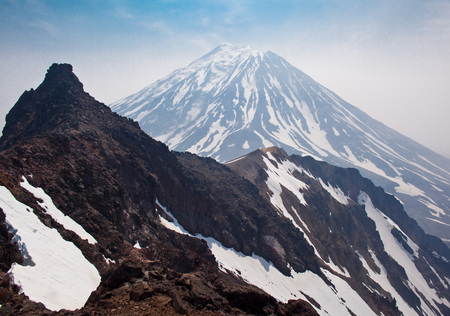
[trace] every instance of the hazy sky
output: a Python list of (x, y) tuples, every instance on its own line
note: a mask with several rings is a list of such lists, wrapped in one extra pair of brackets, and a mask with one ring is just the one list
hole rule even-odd
[(49, 66), (55, 62), (71, 63), (87, 91), (98, 100), (107, 104), (127, 96), (197, 59), (222, 43), (250, 46), (263, 51), (269, 50), (279, 55), (323, 85), (376, 119), (443, 155), (450, 157), (450, 53), (450, 1), (420, 0), (359, 0), (351, 1), (315, 0), (240, 0), (195, 1), (191, 0), (141, 1), (101, 0), (84, 1), (59, 0), (0, 0), (0, 128), (4, 126), (4, 117), (23, 92), (40, 85)]

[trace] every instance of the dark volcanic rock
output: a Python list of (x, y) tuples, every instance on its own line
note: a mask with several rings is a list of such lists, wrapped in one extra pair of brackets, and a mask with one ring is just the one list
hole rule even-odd
[[(319, 265), (314, 255), (313, 249), (306, 241), (298, 230), (294, 229), (286, 218), (280, 217), (270, 204), (260, 196), (255, 186), (229, 170), (226, 166), (222, 165), (211, 159), (203, 158), (188, 153), (178, 154), (178, 159), (190, 181), (198, 191), (203, 192), (203, 197), (190, 201), (186, 208), (188, 212), (175, 214), (180, 223), (192, 233), (200, 233), (206, 236), (211, 236), (220, 241), (227, 247), (235, 249), (248, 255), (255, 253), (268, 259), (283, 273), (290, 274), (287, 262), (298, 272), (303, 272), (307, 269), (320, 274)], [(266, 241), (269, 237), (273, 240), (282, 248), (278, 249), (271, 243)], [(205, 201), (207, 205), (198, 205), (198, 201)], [(220, 209), (220, 212), (211, 212), (215, 208)], [(209, 193), (209, 188), (214, 188), (214, 193)]]
[[(54, 64), (50, 68), (43, 83), (37, 89), (25, 92), (8, 114), (0, 143), (0, 185), (7, 187), (18, 200), (30, 206), (43, 223), (58, 230), (65, 239), (72, 241), (97, 268), (103, 281), (81, 310), (71, 312), (61, 311), (63, 315), (99, 315), (188, 314), (209, 315), (219, 313), (242, 314), (250, 313), (267, 314), (288, 314), (286, 307), (262, 291), (220, 271), (214, 257), (204, 241), (170, 231), (160, 224), (161, 211), (155, 201), (159, 200), (193, 232), (200, 232), (206, 236), (212, 236), (247, 253), (254, 251), (266, 255), (282, 268), (286, 262), (272, 251), (259, 247), (261, 236), (274, 228), (267, 223), (262, 230), (256, 226), (278, 217), (266, 202), (261, 202), (253, 185), (241, 178), (234, 177), (240, 190), (251, 190), (249, 194), (239, 193), (234, 200), (240, 207), (232, 207), (231, 202), (223, 201), (222, 195), (231, 182), (221, 183), (207, 178), (214, 175), (223, 180), (231, 174), (229, 170), (211, 161), (200, 160), (183, 154), (175, 155), (163, 144), (152, 139), (142, 131), (137, 123), (118, 115), (83, 91), (83, 86), (73, 73), (71, 66)], [(22, 176), (26, 177), (31, 185), (44, 189), (59, 209), (80, 224), (99, 242), (95, 245), (91, 245), (63, 227), (42, 210), (34, 197), (19, 185)], [(43, 314), (48, 313), (42, 305), (27, 301), (5, 277), (5, 285), (0, 292), (1, 314)], [(23, 260), (12, 241), (2, 218), (0, 229), (0, 267), (4, 273), (13, 263)], [(276, 236), (286, 242), (286, 255), (293, 259), (298, 247), (311, 254), (301, 235), (279, 232)], [(318, 266), (313, 256), (306, 256), (293, 261), (296, 269), (313, 268)], [(247, 216), (258, 215), (248, 227), (232, 219), (234, 211)], [(246, 247), (242, 237), (256, 241)], [(143, 248), (137, 249), (132, 246), (138, 241)], [(308, 309), (309, 305), (303, 301), (298, 303)], [(108, 264), (105, 257), (117, 262)], [(219, 222), (220, 232), (213, 226)], [(246, 304), (238, 297), (247, 297)], [(236, 236), (245, 230), (245, 236)], [(189, 171), (190, 165), (196, 172)], [(208, 169), (215, 170), (209, 175)]]

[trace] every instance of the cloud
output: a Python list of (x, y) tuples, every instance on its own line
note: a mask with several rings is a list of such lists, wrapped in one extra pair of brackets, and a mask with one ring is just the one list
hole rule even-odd
[(58, 34), (59, 29), (53, 24), (48, 21), (47, 21), (40, 19), (36, 19), (33, 21), (29, 21), (28, 24), (29, 26), (38, 28), (44, 31), (49, 34), (54, 36)]
[(130, 19), (134, 18), (134, 15), (129, 12), (128, 8), (127, 8), (123, 6), (115, 6), (114, 9), (114, 16), (119, 18)]
[(155, 32), (159, 35), (166, 36), (171, 36), (176, 34), (176, 33), (172, 28), (170, 24), (165, 21), (158, 19), (148, 19), (150, 20), (145, 19), (145, 20), (141, 19), (141, 20), (137, 22), (138, 25), (146, 30), (150, 31)]
[(247, 7), (246, 5), (246, 1), (233, 0), (229, 1), (226, 1), (222, 2), (222, 6), (223, 4), (225, 8), (223, 19), (223, 23), (230, 25), (238, 23), (241, 23), (243, 18), (248, 17), (247, 13), (248, 13)]

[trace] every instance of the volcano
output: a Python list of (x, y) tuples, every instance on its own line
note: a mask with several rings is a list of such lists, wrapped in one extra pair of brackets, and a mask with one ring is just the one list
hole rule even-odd
[(384, 188), (404, 203), (406, 211), (428, 232), (437, 236), (448, 242), (450, 238), (450, 160), (437, 154), (425, 147), (379, 122), (345, 101), (279, 56), (271, 52), (262, 52), (251, 48), (223, 44), (204, 56), (134, 94), (110, 105), (113, 111), (137, 121), (145, 132), (168, 145), (172, 150), (189, 152), (226, 162), (258, 149), (273, 146), (281, 147), (289, 154), (311, 156), (337, 166), (357, 168), (365, 176)]

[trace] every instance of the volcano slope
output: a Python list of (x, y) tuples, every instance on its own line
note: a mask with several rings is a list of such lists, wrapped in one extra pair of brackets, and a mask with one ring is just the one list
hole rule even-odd
[(291, 220), (292, 224), (303, 232), (318, 258), (340, 277), (345, 280), (368, 302), (367, 296), (376, 293), (384, 298), (391, 298), (404, 315), (448, 313), (448, 279), (449, 267), (448, 260), (449, 250), (441, 240), (433, 236), (425, 234), (418, 224), (406, 214), (401, 203), (393, 196), (385, 193), (383, 189), (374, 185), (370, 180), (363, 178), (357, 170), (352, 168), (345, 169), (317, 161), (313, 158), (294, 155), (289, 156), (280, 148), (273, 147), (255, 151), (225, 165), (257, 185), (261, 195), (277, 209), (280, 215)]

